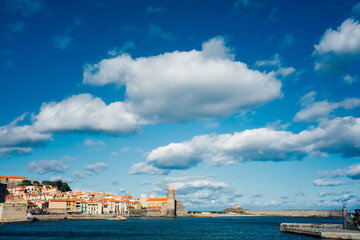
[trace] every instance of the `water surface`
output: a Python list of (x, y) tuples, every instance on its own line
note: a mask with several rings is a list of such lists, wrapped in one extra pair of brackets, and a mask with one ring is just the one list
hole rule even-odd
[(304, 218), (282, 217), (227, 217), (205, 218), (194, 218), (178, 218), (174, 219), (156, 218), (132, 218), (127, 221), (87, 220), (64, 220), (53, 222), (39, 222), (16, 224), (10, 224), (0, 225), (0, 240), (37, 239), (57, 239), (61, 240), (78, 239), (95, 239), (99, 240), (106, 239), (190, 239), (246, 239), (250, 240), (257, 239), (293, 240), (302, 239), (313, 239), (315, 238), (305, 236), (289, 234), (280, 232), (280, 222), (286, 222), (309, 223), (342, 223), (344, 219), (336, 218)]

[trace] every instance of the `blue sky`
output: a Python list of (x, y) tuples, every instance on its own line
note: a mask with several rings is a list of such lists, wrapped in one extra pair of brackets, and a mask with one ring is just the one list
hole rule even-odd
[(344, 202), (352, 209), (360, 207), (359, 183), (360, 175), (360, 98), (359, 94), (360, 54), (360, 1), (266, 1), (244, 0), (219, 1), (79, 1), (7, 0), (1, 2), (0, 13), (0, 55), (0, 109), (0, 175), (24, 175), (31, 179), (48, 180), (62, 179), (69, 182), (73, 189), (131, 194), (136, 197), (143, 193), (165, 195), (168, 184), (175, 187), (177, 198), (183, 200), (188, 209), (222, 209), (236, 203), (250, 209), (317, 208), (340, 208)]

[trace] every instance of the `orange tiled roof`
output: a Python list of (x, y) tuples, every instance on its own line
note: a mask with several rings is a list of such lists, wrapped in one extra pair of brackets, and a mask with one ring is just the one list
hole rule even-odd
[(67, 199), (50, 199), (52, 200), (48, 200), (51, 202), (67, 202)]
[(167, 201), (167, 198), (149, 198), (147, 201), (147, 202), (152, 201), (161, 201), (162, 202)]
[(28, 179), (24, 176), (0, 176), (0, 178), (17, 179)]

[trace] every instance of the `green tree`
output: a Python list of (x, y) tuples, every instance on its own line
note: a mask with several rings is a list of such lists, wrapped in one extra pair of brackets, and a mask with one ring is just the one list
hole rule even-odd
[(55, 186), (60, 190), (63, 184), (64, 183), (60, 180), (55, 181), (53, 182), (53, 186)]
[(44, 182), (43, 180), (41, 184), (44, 185), (51, 185), (54, 183), (51, 181), (45, 180)]
[(24, 186), (32, 186), (32, 185), (31, 181), (27, 180), (23, 180), (21, 184), (19, 185)]
[(40, 183), (37, 181), (33, 181), (33, 185), (36, 186), (40, 186)]
[(58, 189), (62, 192), (72, 191), (70, 187), (67, 183), (63, 183), (60, 189)]
[(44, 181), (43, 180), (42, 185), (48, 185), (55, 186), (57, 187), (59, 191), (63, 192), (72, 191), (70, 187), (66, 182), (62, 182), (61, 180), (56, 180), (58, 181)]

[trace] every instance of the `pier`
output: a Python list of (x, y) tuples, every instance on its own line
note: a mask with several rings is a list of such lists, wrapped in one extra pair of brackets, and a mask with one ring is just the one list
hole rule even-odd
[(284, 232), (298, 234), (307, 235), (320, 238), (333, 239), (356, 239), (360, 240), (360, 232), (351, 230), (343, 229), (343, 224), (315, 224), (293, 223), (281, 223), (280, 228), (281, 232)]

